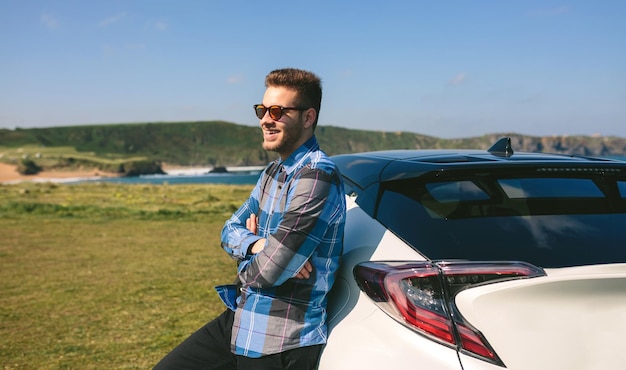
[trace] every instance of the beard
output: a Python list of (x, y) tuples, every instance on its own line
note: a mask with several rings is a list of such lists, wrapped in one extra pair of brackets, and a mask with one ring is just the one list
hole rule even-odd
[(304, 126), (301, 119), (299, 119), (292, 125), (287, 125), (279, 132), (280, 137), (273, 141), (263, 141), (263, 149), (270, 151), (276, 152), (281, 155), (286, 154), (291, 154), (299, 145), (304, 132)]

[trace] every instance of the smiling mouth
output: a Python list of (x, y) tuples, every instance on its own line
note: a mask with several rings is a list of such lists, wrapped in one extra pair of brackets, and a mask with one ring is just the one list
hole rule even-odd
[(265, 130), (264, 131), (264, 135), (267, 136), (274, 136), (280, 133), (280, 131), (278, 130), (273, 130), (267, 129)]

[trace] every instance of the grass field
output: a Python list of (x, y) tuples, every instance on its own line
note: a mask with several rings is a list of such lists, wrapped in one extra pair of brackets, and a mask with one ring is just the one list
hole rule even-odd
[(175, 345), (224, 309), (213, 289), (214, 285), (232, 282), (236, 270), (235, 263), (219, 247), (219, 234), (224, 222), (249, 194), (251, 186), (203, 185), (132, 185), (98, 184), (66, 185), (25, 183), (16, 185), (0, 185), (0, 367), (7, 369), (146, 369), (153, 365)]

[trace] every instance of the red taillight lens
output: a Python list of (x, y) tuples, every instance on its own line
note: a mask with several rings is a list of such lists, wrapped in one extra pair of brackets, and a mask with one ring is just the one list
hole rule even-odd
[(454, 304), (454, 296), (461, 290), (473, 285), (524, 277), (532, 277), (546, 275), (543, 270), (530, 264), (518, 262), (424, 262), (367, 262), (359, 264), (354, 268), (354, 275), (359, 287), (387, 313), (395, 319), (418, 332), (444, 344), (455, 346), (460, 350), (498, 365), (503, 364), (481, 333), (464, 320)]

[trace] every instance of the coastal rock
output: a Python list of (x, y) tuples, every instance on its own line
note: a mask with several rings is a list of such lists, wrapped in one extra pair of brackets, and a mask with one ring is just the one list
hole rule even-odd
[(210, 173), (228, 173), (228, 172), (227, 168), (222, 166), (217, 166), (219, 167), (215, 167), (208, 172)]
[(146, 160), (139, 160), (137, 161), (133, 161), (127, 162), (120, 166), (120, 171), (124, 176), (129, 177), (144, 175), (165, 174), (161, 166), (160, 162), (156, 161)]

